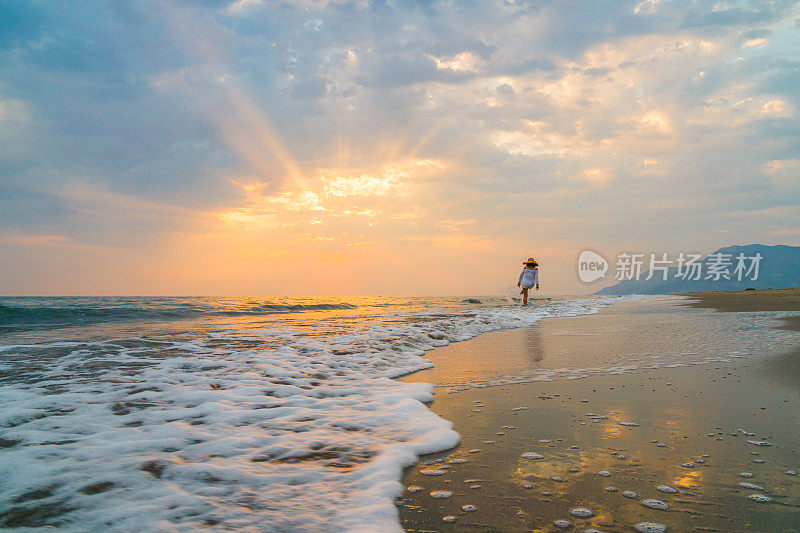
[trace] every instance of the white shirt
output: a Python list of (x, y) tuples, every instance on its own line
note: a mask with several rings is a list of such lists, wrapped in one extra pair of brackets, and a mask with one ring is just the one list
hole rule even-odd
[(525, 287), (529, 288), (539, 284), (539, 280), (538, 269), (530, 269), (524, 268), (519, 277), (519, 282)]

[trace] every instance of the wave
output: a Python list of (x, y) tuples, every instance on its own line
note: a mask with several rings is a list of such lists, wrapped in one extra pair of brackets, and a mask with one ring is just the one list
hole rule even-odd
[(135, 320), (163, 320), (208, 317), (228, 317), (343, 310), (355, 309), (359, 306), (344, 302), (318, 303), (268, 303), (228, 305), (201, 305), (186, 303), (179, 303), (170, 305), (92, 306), (75, 305), (71, 306), (24, 306), (0, 305), (0, 331), (26, 328), (79, 325), (96, 323)]

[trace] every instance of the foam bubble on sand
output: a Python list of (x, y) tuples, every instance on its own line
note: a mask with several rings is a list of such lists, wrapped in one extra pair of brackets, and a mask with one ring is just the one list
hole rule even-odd
[(606, 470), (601, 470), (597, 472), (598, 475), (604, 477), (610, 477), (611, 475), (612, 474), (608, 471)]
[(632, 491), (624, 491), (620, 494), (623, 496), (630, 499), (635, 499), (639, 496), (636, 492)]
[(797, 475), (797, 471), (793, 470), (788, 470), (784, 473), (787, 475), (793, 476)]
[(465, 512), (474, 512), (478, 509), (477, 508), (475, 505), (471, 504), (467, 504), (465, 505), (464, 505), (460, 508)]
[(608, 487), (604, 487), (603, 491), (611, 493), (619, 491), (618, 490), (618, 488), (613, 486), (606, 486)]
[(421, 491), (425, 489), (421, 486), (416, 485), (412, 485), (406, 488), (409, 493), (416, 493)]
[(471, 449), (467, 452), (470, 453), (478, 453), (482, 450), (478, 449)]
[(740, 472), (738, 475), (741, 477), (746, 478), (750, 478), (754, 477), (754, 474), (750, 472)]
[(761, 494), (753, 494), (748, 497), (752, 501), (756, 502), (761, 503), (770, 503), (774, 501), (771, 497)]
[(760, 464), (765, 462), (764, 459), (763, 459), (758, 458), (753, 460), (754, 463)]
[(660, 510), (669, 510), (669, 505), (661, 500), (653, 499), (646, 499), (641, 502), (643, 506), (653, 509)]
[(573, 525), (572, 524), (569, 520), (562, 519), (558, 519), (560, 520), (555, 520), (553, 523), (554, 526), (563, 529), (569, 528)]
[(551, 477), (551, 481), (552, 480), (556, 482), (564, 482), (563, 476), (555, 475)]
[(767, 441), (747, 440), (746, 442), (749, 444), (762, 447), (768, 447), (773, 445)]
[(756, 484), (745, 482), (740, 482), (737, 484), (741, 487), (753, 490), (759, 490), (763, 491), (766, 490), (762, 487)]
[(454, 458), (449, 460), (448, 459), (448, 463), (453, 464), (463, 464), (467, 462), (467, 460), (466, 459), (458, 458)]
[(526, 452), (521, 455), (522, 458), (531, 460), (535, 460), (544, 459), (544, 456), (540, 454), (533, 452)]
[(666, 485), (660, 485), (655, 488), (660, 492), (673, 494), (678, 493), (678, 490), (670, 486)]
[(512, 412), (516, 412), (526, 410), (530, 409), (529, 408), (525, 406), (519, 406), (521, 407), (516, 407), (511, 409)]
[(651, 522), (642, 522), (635, 525), (634, 524), (634, 528), (637, 532), (642, 533), (663, 533), (667, 531), (667, 526), (663, 524)]
[(427, 469), (421, 469), (420, 474), (428, 476), (438, 476), (443, 475), (447, 472), (446, 471), (441, 469), (435, 469), (431, 468)]
[(638, 427), (639, 425), (638, 423), (628, 422), (618, 422), (618, 424), (623, 426), (630, 427)]
[(438, 491), (434, 491), (430, 492), (430, 496), (434, 498), (440, 499), (444, 499), (449, 498), (453, 495), (453, 491), (441, 490), (436, 490)]
[(523, 485), (523, 488), (527, 489), (531, 489), (534, 488), (534, 485), (530, 483), (527, 483)]
[(453, 523), (457, 521), (457, 517), (455, 516), (450, 515), (442, 518), (443, 521), (447, 523)]
[(690, 469), (695, 467), (696, 465), (692, 462), (684, 462), (686, 463), (681, 464), (682, 467)]

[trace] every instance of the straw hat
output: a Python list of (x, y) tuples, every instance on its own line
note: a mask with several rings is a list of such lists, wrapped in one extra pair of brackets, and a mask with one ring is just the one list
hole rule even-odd
[(523, 262), (523, 264), (538, 264), (534, 258), (533, 257), (529, 257), (528, 260)]

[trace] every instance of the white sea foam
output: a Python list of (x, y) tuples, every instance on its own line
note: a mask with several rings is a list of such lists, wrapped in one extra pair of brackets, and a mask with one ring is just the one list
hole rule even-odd
[(525, 452), (520, 456), (525, 459), (534, 460), (543, 459), (544, 457), (543, 455), (533, 452)]
[(641, 522), (634, 526), (635, 530), (640, 533), (663, 533), (667, 531), (667, 526), (663, 524), (656, 523), (650, 522)]
[[(391, 378), (432, 366), (423, 356), (425, 351), (493, 330), (529, 326), (548, 316), (570, 316), (591, 313), (614, 302), (614, 298), (557, 301), (528, 309), (512, 306), (389, 314), (340, 319), (272, 322), (263, 327), (242, 327), (150, 337), (53, 341), (2, 346), (4, 385), (0, 392), (0, 424), (7, 447), (2, 448), (0, 507), (25, 511), (49, 508), (52, 518), (38, 523), (101, 529), (244, 528), (269, 524), (277, 530), (363, 530), (400, 531), (394, 499), (404, 491), (399, 481), (403, 470), (421, 455), (454, 447), (460, 438), (449, 422), (432, 413), (425, 404), (434, 397), (431, 384), (397, 382)], [(422, 472), (445, 475), (444, 464)]]
[(643, 506), (653, 509), (662, 510), (669, 510), (669, 505), (661, 500), (653, 499), (646, 499), (641, 502)]

